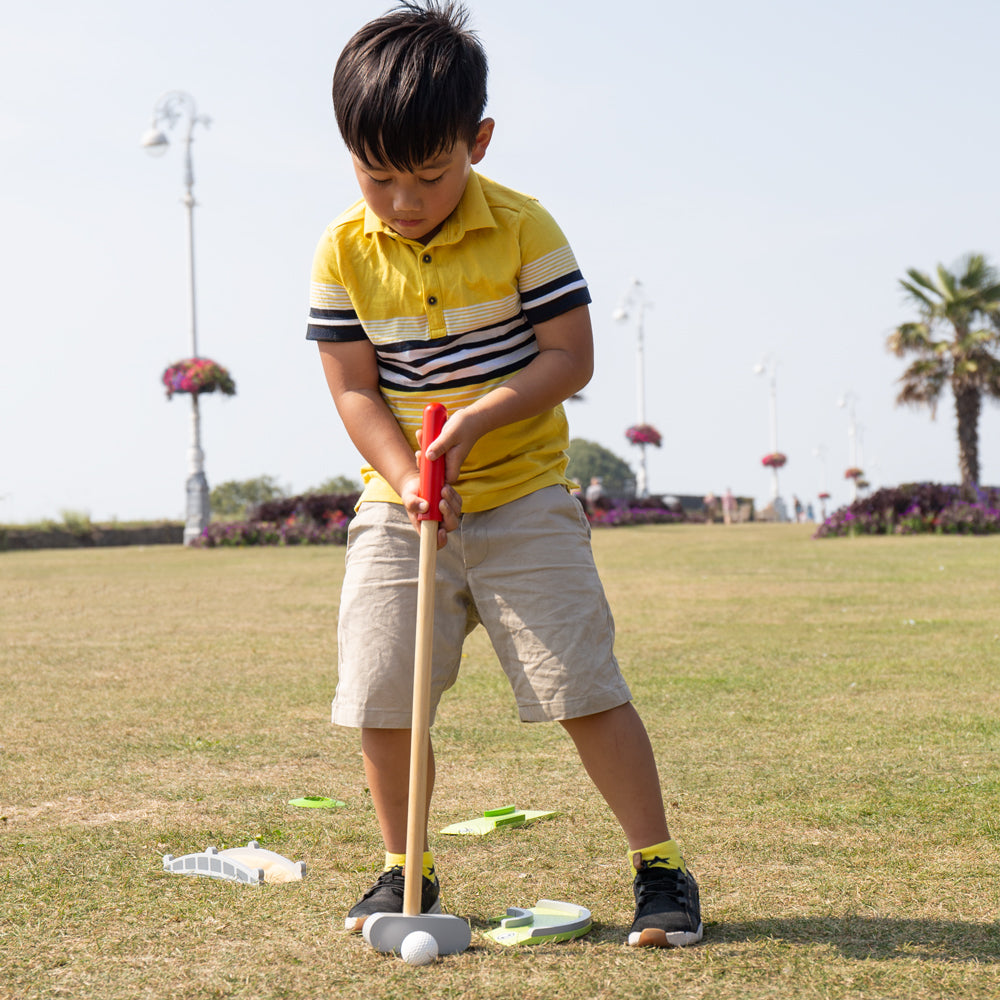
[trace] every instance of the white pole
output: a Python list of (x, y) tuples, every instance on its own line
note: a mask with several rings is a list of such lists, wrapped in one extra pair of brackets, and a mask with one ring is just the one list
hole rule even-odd
[[(194, 126), (199, 123), (208, 126), (211, 119), (198, 115), (194, 99), (183, 91), (171, 91), (161, 97), (154, 108), (153, 125), (143, 138), (142, 143), (151, 153), (163, 153), (168, 143), (166, 136), (159, 128), (161, 124), (170, 130), (182, 118), (186, 119), (187, 126), (184, 138), (184, 195), (182, 199), (186, 215), (190, 352), (192, 358), (198, 358), (194, 239), (194, 208), (196, 204), (193, 194), (194, 181), (191, 148)], [(189, 473), (186, 483), (186, 520), (184, 532), (184, 544), (190, 544), (202, 534), (210, 519), (209, 491), (204, 469), (204, 455), (201, 445), (201, 428), (198, 395), (192, 393), (191, 440), (188, 452)]]
[[(640, 297), (638, 309), (637, 326), (637, 422), (640, 426), (645, 424), (644, 346), (644, 332), (643, 328), (644, 304)], [(637, 495), (641, 498), (648, 497), (648, 480), (646, 458), (646, 443), (641, 443), (640, 448), (639, 467), (637, 477)]]
[[(855, 405), (857, 398), (853, 392), (848, 389), (838, 401), (838, 407), (847, 408), (848, 412), (849, 462), (852, 469), (860, 468), (858, 448), (858, 434)], [(852, 476), (850, 480), (850, 494), (851, 502), (856, 501), (858, 496), (857, 477)]]
[[(777, 367), (777, 361), (767, 354), (753, 369), (755, 374), (767, 374), (769, 387), (769, 406), (770, 454), (776, 454), (778, 450), (776, 371)], [(775, 512), (776, 519), (782, 521), (786, 519), (784, 506), (780, 497), (779, 480), (779, 471), (777, 466), (771, 465), (771, 497)]]
[[(777, 418), (776, 368), (776, 364), (772, 363), (770, 370), (769, 401), (771, 454), (775, 454), (778, 450)], [(777, 466), (772, 466), (772, 499), (777, 506), (779, 494), (779, 475)]]
[[(644, 295), (641, 281), (633, 277), (630, 289), (620, 306), (614, 311), (613, 318), (618, 321), (623, 321), (629, 318), (631, 308), (636, 308), (637, 328), (636, 380), (637, 424), (641, 426), (646, 423), (645, 408), (644, 356), (644, 311), (650, 304)], [(641, 498), (648, 497), (648, 482), (646, 458), (647, 443), (639, 442), (639, 460), (636, 478), (636, 497)]]

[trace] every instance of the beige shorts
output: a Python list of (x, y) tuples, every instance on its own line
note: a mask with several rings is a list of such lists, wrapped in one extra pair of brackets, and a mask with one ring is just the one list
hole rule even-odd
[[(485, 627), (515, 695), (521, 721), (530, 722), (577, 718), (616, 707), (632, 698), (613, 653), (614, 623), (591, 553), (589, 525), (579, 503), (562, 487), (553, 485), (491, 511), (464, 515), (437, 556), (431, 721), (442, 694), (456, 682), (464, 639), (479, 623)], [(332, 711), (334, 724), (366, 728), (410, 728), (419, 537), (399, 504), (365, 503), (350, 525), (338, 631), (339, 675)]]

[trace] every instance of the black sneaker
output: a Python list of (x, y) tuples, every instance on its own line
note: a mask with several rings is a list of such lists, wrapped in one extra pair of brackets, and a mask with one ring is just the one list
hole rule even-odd
[(633, 946), (660, 947), (681, 947), (694, 944), (702, 939), (703, 929), (700, 912), (699, 892), (696, 880), (686, 869), (657, 867), (651, 867), (643, 863), (637, 872), (634, 882), (636, 908), (634, 921), (628, 935), (628, 945)]
[[(395, 866), (381, 874), (375, 883), (351, 909), (345, 920), (345, 929), (349, 931), (360, 932), (366, 918), (375, 913), (402, 913), (404, 896), (404, 871), (402, 866)], [(422, 877), (421, 913), (441, 913), (439, 897), (439, 884), (436, 874), (433, 879)]]

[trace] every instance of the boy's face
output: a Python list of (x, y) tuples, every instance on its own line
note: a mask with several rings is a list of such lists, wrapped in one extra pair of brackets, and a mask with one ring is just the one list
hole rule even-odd
[(471, 167), (481, 161), (491, 138), (494, 125), (492, 119), (483, 119), (472, 148), (461, 140), (449, 149), (442, 151), (412, 171), (402, 171), (394, 167), (365, 162), (352, 153), (353, 166), (366, 204), (382, 222), (399, 235), (424, 244), (431, 239), (458, 205), (464, 193)]

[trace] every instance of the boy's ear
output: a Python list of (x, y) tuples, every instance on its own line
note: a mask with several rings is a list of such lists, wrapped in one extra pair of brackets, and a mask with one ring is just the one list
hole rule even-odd
[(492, 136), (495, 125), (495, 121), (490, 118), (485, 118), (479, 125), (474, 143), (470, 153), (470, 162), (474, 165), (479, 163), (484, 157)]

